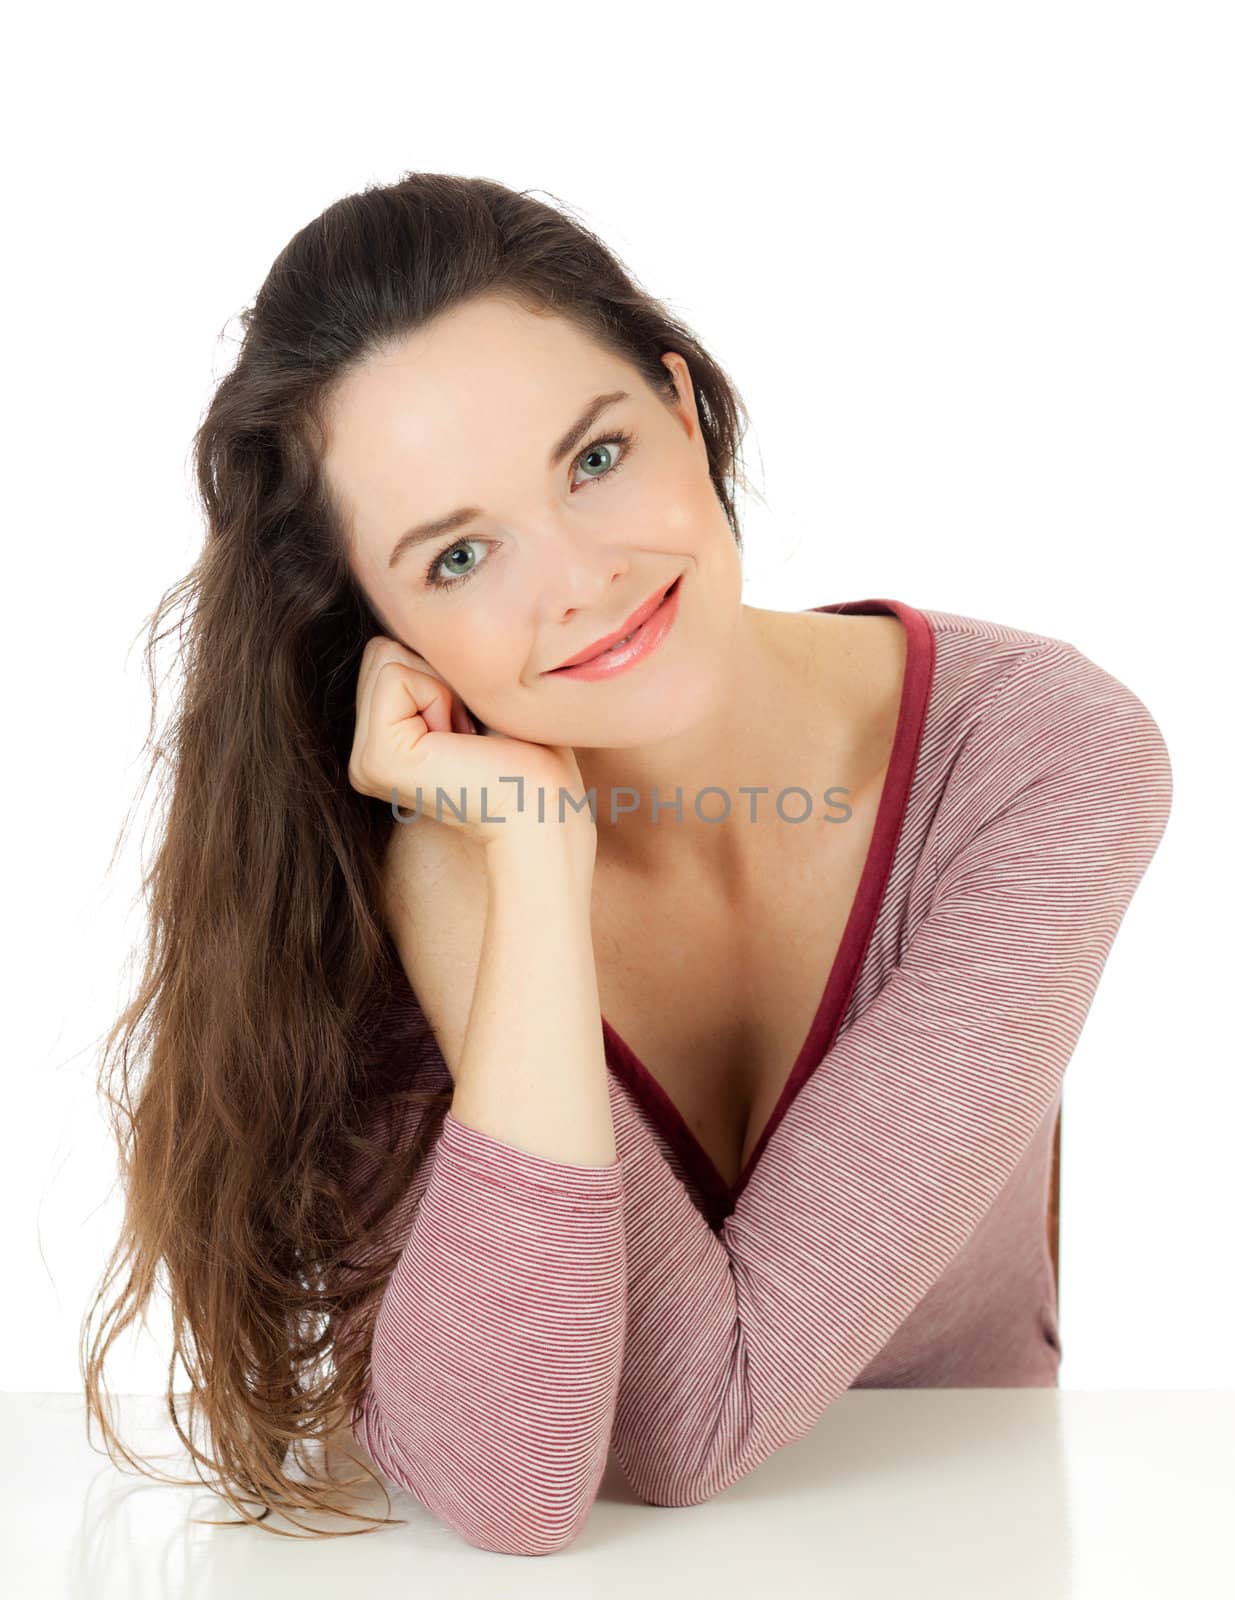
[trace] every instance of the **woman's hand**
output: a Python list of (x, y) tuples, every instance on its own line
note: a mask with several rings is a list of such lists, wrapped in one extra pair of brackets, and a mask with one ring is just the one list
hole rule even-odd
[[(520, 828), (558, 829), (586, 865), (595, 858), (596, 828), (589, 808), (563, 811), (568, 826), (557, 823), (557, 786), (566, 787), (577, 801), (582, 795), (582, 781), (572, 750), (480, 734), (460, 698), (418, 655), (386, 637), (375, 637), (367, 645), (358, 677), (356, 732), (348, 776), (358, 791), (388, 801), (395, 789), (402, 809), (409, 809), (419, 785), (425, 798), (413, 820), (394, 819), (382, 867), (382, 918), (394, 941), (410, 987), (433, 1030), (448, 1070), (455, 1076), (473, 1000), (486, 919), (490, 846), (499, 839), (516, 847), (531, 836)], [(467, 825), (435, 802), (438, 785), (463, 810), (461, 789), (467, 788)], [(509, 773), (524, 776), (524, 813), (517, 812), (516, 784), (495, 782)], [(487, 786), (486, 814), (514, 819), (480, 823), (480, 790)], [(536, 785), (546, 788), (545, 823), (537, 822)]]
[[(355, 734), (348, 770), (349, 781), (359, 792), (418, 811), (416, 820), (401, 825), (412, 828), (433, 824), (461, 830), (483, 845), (507, 841), (520, 828), (596, 831), (590, 808), (574, 809), (584, 800), (582, 779), (572, 748), (518, 740), (494, 733), (478, 734), (465, 706), (422, 657), (386, 636), (374, 636), (366, 645), (358, 674)], [(566, 791), (574, 805), (559, 802), (559, 791)]]

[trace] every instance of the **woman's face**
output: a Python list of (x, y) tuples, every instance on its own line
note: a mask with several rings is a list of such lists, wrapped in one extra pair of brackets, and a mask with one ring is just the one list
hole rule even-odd
[[(685, 730), (711, 709), (741, 612), (741, 559), (710, 478), (689, 369), (675, 352), (664, 356), (682, 399), (671, 410), (634, 371), (560, 318), (538, 316), (501, 299), (486, 298), (452, 310), (341, 381), (328, 412), (327, 482), (343, 517), (352, 569), (388, 634), (420, 657), (485, 725), (514, 738), (580, 747), (638, 746)], [(679, 577), (676, 620), (657, 650), (624, 672), (595, 682), (553, 675), (552, 669), (621, 626), (637, 607)], [(449, 529), (407, 540), (406, 533), (464, 510)], [(596, 410), (594, 400), (620, 392), (624, 397)]]

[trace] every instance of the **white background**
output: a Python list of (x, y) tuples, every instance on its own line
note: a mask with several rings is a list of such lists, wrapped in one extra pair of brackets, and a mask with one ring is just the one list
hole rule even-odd
[[(983, 4), (533, 7), (314, 5), (25, 9), (10, 31), (4, 96), (4, 593), (7, 1068), (0, 1154), (8, 1312), (0, 1323), (0, 1389), (76, 1391), (79, 1322), (119, 1223), (114, 1156), (94, 1089), (98, 1044), (130, 993), (144, 928), (138, 875), (154, 840), (150, 790), (109, 872), (112, 850), (137, 796), (150, 705), (139, 650), (149, 611), (195, 558), (203, 534), (189, 488), (189, 438), (235, 349), (236, 317), (291, 234), (341, 195), (416, 169), (482, 176), (560, 196), (691, 326), (735, 379), (754, 419), (744, 456), (765, 502), (744, 506), (748, 603), (785, 609), (878, 596), (997, 621), (1069, 640), (1143, 699), (1167, 737), (1176, 785), (1171, 823), (1119, 933), (1066, 1081), (1062, 1194), (1063, 1388), (1228, 1387), (1231, 1351), (1230, 730), (1228, 554), (1233, 525), (1232, 11), (1220, 4)], [(116, 1392), (162, 1390), (169, 1336), (159, 1307), (146, 1334), (117, 1349), (106, 1377)]]

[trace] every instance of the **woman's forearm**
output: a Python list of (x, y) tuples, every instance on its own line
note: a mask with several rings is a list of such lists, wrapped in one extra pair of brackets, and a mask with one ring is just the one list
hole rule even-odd
[(567, 833), (548, 827), (529, 830), (489, 848), (486, 917), (474, 995), (457, 1072), (451, 1112), (455, 1119), (491, 1137), (552, 1161), (585, 1166), (609, 1166), (616, 1159), (591, 928), (592, 855)]

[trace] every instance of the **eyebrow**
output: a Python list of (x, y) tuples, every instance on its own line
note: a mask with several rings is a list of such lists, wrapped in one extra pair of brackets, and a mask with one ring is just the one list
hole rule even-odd
[[(595, 396), (587, 405), (583, 412), (558, 441), (549, 453), (547, 465), (550, 471), (560, 465), (574, 450), (602, 412), (618, 402), (629, 398), (627, 391), (615, 391)], [(480, 508), (462, 507), (443, 517), (416, 525), (401, 535), (392, 548), (387, 567), (393, 567), (406, 550), (416, 545), (452, 532), (484, 514)]]

